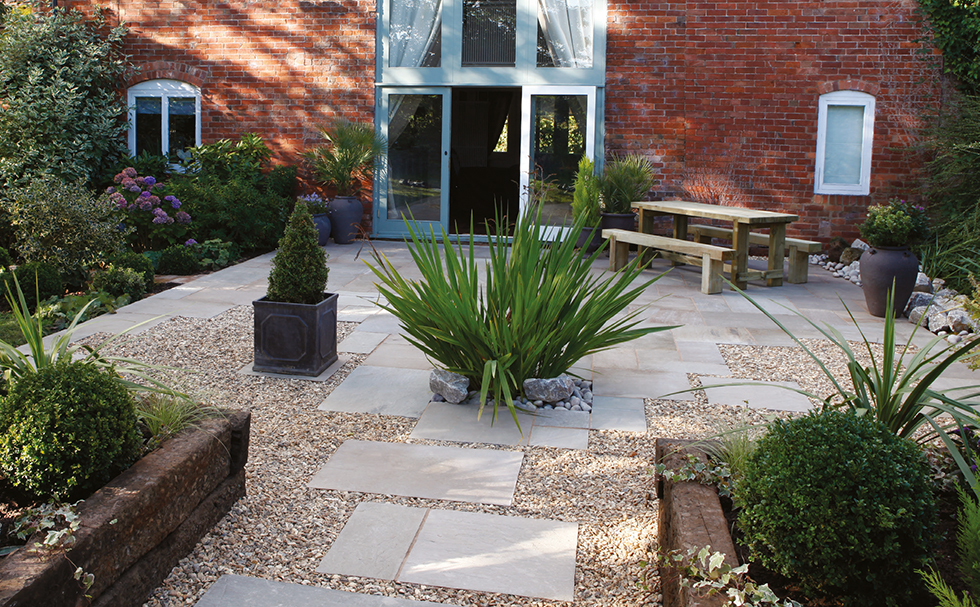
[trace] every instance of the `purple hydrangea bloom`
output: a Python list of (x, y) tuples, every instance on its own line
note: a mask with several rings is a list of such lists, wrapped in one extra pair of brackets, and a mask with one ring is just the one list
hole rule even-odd
[(108, 194), (112, 194), (116, 193), (116, 188), (112, 186), (110, 186), (106, 189), (106, 193)]
[(135, 193), (141, 193), (142, 191), (140, 187), (134, 183), (133, 185), (128, 188), (128, 191)]
[(119, 173), (114, 176), (113, 182), (119, 184), (124, 179), (125, 175), (123, 173)]
[(157, 183), (156, 179), (151, 176), (147, 176), (142, 179), (143, 180), (146, 186), (152, 186)]
[(140, 186), (142, 187), (146, 187), (146, 184), (144, 178), (140, 177), (136, 177), (138, 178), (135, 178), (135, 183)]
[(185, 224), (190, 223), (191, 219), (190, 215), (183, 211), (179, 211), (176, 215), (176, 220), (180, 223)]
[(121, 173), (127, 177), (133, 178), (137, 177), (138, 174), (134, 167), (126, 167)]
[(154, 206), (158, 206), (160, 203), (160, 198), (154, 195), (149, 195), (148, 199)]
[(192, 238), (190, 239), (188, 239), (184, 244), (185, 246), (189, 246), (194, 245), (199, 243), (194, 239)]
[(124, 188), (128, 189), (137, 184), (133, 179), (124, 176), (120, 181), (120, 185)]
[(181, 203), (175, 196), (169, 195), (164, 198), (164, 201), (169, 202), (173, 209), (178, 209), (181, 207)]
[(151, 201), (147, 198), (141, 197), (133, 204), (138, 204), (140, 209), (145, 211), (149, 211), (154, 208)]
[(109, 198), (118, 208), (123, 209), (127, 208), (127, 201), (123, 195), (115, 191)]

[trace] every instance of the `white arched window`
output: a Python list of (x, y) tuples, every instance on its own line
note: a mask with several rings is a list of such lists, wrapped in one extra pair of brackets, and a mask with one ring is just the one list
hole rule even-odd
[(875, 99), (872, 95), (855, 91), (836, 91), (822, 95), (819, 99), (815, 175), (815, 194), (866, 195), (870, 194), (870, 178), (875, 106)]
[(171, 155), (174, 162), (188, 148), (200, 145), (201, 134), (200, 107), (201, 98), (200, 89), (190, 84), (174, 80), (160, 79), (142, 82), (129, 88), (128, 93), (129, 119), (128, 148), (133, 156), (146, 152), (159, 155)]

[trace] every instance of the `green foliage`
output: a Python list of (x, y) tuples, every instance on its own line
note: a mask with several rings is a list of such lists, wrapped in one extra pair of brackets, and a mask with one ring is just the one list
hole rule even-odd
[(174, 245), (162, 251), (158, 264), (158, 270), (160, 274), (166, 274), (187, 275), (194, 274), (200, 271), (200, 265), (197, 257), (189, 246), (181, 245)]
[(587, 156), (583, 156), (579, 162), (575, 182), (572, 203), (571, 202), (573, 217), (577, 222), (581, 217), (584, 227), (594, 227), (599, 225), (600, 219), (599, 209), (600, 193), (600, 180), (594, 175), (594, 164)]
[(928, 561), (933, 542), (933, 529), (937, 515), (926, 456), (911, 441), (901, 438), (870, 417), (828, 409), (789, 421), (775, 420), (748, 463), (736, 498), (742, 507), (737, 520), (755, 561), (797, 581), (807, 594), (836, 596), (845, 605), (899, 605), (910, 593), (916, 580), (912, 573)]
[(148, 292), (154, 286), (154, 269), (152, 261), (145, 255), (131, 251), (127, 251), (116, 256), (112, 261), (112, 265), (118, 268), (130, 268), (136, 271), (142, 276), (144, 285), (144, 292)]
[(977, 607), (969, 594), (965, 594), (962, 599), (958, 597), (953, 589), (947, 585), (938, 572), (931, 568), (928, 572), (922, 571), (917, 571), (925, 582), (928, 589), (939, 602), (937, 607)]
[[(418, 280), (406, 280), (382, 254), (375, 252), (371, 269), (381, 282), (378, 288), (389, 304), (383, 306), (400, 320), (409, 341), (448, 370), (467, 376), (481, 391), (481, 415), (489, 393), (494, 398), (494, 420), (500, 403), (505, 402), (516, 422), (513, 398), (521, 392), (524, 379), (557, 377), (586, 355), (671, 327), (637, 327), (639, 310), (622, 314), (629, 304), (658, 279), (639, 281), (643, 268), (637, 260), (618, 273), (601, 279), (592, 273), (592, 265), (599, 253), (587, 258), (575, 250), (575, 238), (549, 244), (541, 240), (542, 222), (540, 208), (535, 215), (520, 218), (508, 246), (507, 222), (498, 217), (494, 233), (488, 230), (489, 254), (485, 262), (478, 261), (472, 229), (466, 250), (462, 245), (441, 247), (432, 228), (426, 235), (417, 224), (406, 222), (411, 239), (409, 250), (422, 277)], [(582, 227), (581, 219), (573, 227), (573, 232)], [(442, 242), (450, 240), (443, 230)]]
[(224, 242), (218, 239), (213, 239), (200, 243), (194, 243), (188, 246), (197, 258), (201, 269), (207, 271), (215, 271), (233, 265), (239, 257), (238, 247), (234, 243)]
[(875, 205), (870, 207), (865, 221), (859, 227), (862, 237), (873, 247), (899, 247), (918, 243), (929, 236), (929, 220), (924, 208), (907, 202), (903, 200), (893, 199), (886, 205)]
[(922, 23), (931, 35), (933, 44), (942, 51), (944, 72), (950, 74), (960, 81), (961, 88), (966, 92), (980, 92), (980, 26), (980, 4), (975, 0), (919, 0), (919, 6), (926, 18)]
[(28, 306), (32, 310), (36, 308), (38, 303), (52, 296), (61, 296), (66, 292), (60, 274), (54, 265), (43, 262), (29, 262), (18, 267), (12, 272), (6, 272), (0, 273), (1, 288), (8, 292), (13, 290), (13, 285), (15, 281), (31, 285), (35, 285), (36, 289), (30, 289), (24, 294)]
[(316, 304), (323, 300), (329, 271), (324, 250), (318, 246), (317, 232), (310, 214), (303, 202), (297, 202), (284, 235), (279, 244), (279, 248), (272, 262), (267, 297), (268, 301), (304, 304)]
[(197, 175), (206, 175), (224, 179), (240, 174), (259, 174), (271, 157), (271, 151), (261, 138), (253, 133), (244, 133), (237, 143), (227, 139), (222, 139), (215, 142), (191, 148), (187, 151), (189, 158), (183, 165), (187, 173)]
[(957, 554), (959, 558), (959, 572), (962, 579), (973, 595), (980, 596), (980, 506), (976, 495), (971, 496), (959, 486), (957, 486), (961, 507), (957, 517), (959, 523), (957, 533)]
[(980, 97), (969, 95), (955, 95), (941, 106), (927, 131), (926, 143), (933, 156), (929, 164), (930, 173), (929, 186), (932, 207), (942, 221), (957, 220), (959, 216), (974, 211), (980, 198), (980, 180), (975, 178), (980, 172)]
[[(114, 296), (104, 291), (90, 291), (82, 294), (69, 294), (62, 296), (53, 296), (41, 302), (38, 306), (35, 317), (42, 321), (44, 334), (47, 334), (65, 329), (76, 319), (80, 323), (103, 314), (110, 313), (131, 302), (128, 294)], [(14, 323), (18, 333), (18, 345), (25, 343), (23, 337), (20, 333), (19, 327)]]
[(142, 274), (132, 268), (120, 267), (111, 264), (104, 270), (98, 271), (93, 278), (92, 287), (97, 291), (104, 291), (115, 297), (127, 295), (131, 301), (138, 301), (146, 292), (145, 282)]
[(9, 251), (5, 248), (0, 247), (0, 271), (5, 270), (9, 268), (13, 261)]
[(799, 603), (790, 599), (780, 600), (766, 584), (758, 585), (748, 575), (749, 566), (745, 564), (734, 568), (724, 562), (726, 557), (721, 551), (712, 553), (709, 546), (700, 548), (692, 547), (686, 554), (674, 549), (666, 554), (658, 554), (657, 558), (660, 563), (678, 570), (680, 574), (680, 586), (693, 590), (694, 596), (707, 597), (720, 595), (727, 598), (723, 607), (801, 607)]
[(109, 199), (121, 217), (121, 223), (131, 228), (127, 239), (129, 244), (138, 252), (161, 249), (183, 242), (190, 229), (191, 215), (181, 209), (182, 203), (176, 196), (166, 193), (166, 187), (150, 175), (142, 176), (132, 167), (127, 167), (113, 177), (115, 185), (105, 189)]
[(140, 447), (133, 398), (111, 375), (112, 371), (104, 371), (84, 363), (63, 361), (21, 379), (12, 386), (8, 396), (0, 404), (0, 467), (12, 484), (38, 496), (61, 498), (85, 498), (135, 461)]
[(93, 186), (115, 158), (125, 151), (124, 134), (127, 128), (125, 99), (118, 94), (118, 87), (128, 66), (121, 52), (121, 44), (126, 31), (122, 26), (108, 29), (100, 14), (94, 21), (87, 21), (78, 11), (62, 8), (55, 11), (10, 10), (3, 17), (0, 40), (0, 96), (3, 100), (3, 110), (0, 114), (0, 189), (25, 186), (40, 176), (52, 176), (72, 183), (80, 181)]
[(77, 288), (86, 282), (87, 270), (118, 251), (124, 246), (126, 232), (119, 229), (119, 221), (115, 214), (115, 208), (106, 195), (97, 197), (80, 182), (71, 185), (54, 178), (34, 179), (27, 187), (10, 190), (9, 208), (16, 231), (16, 246), (19, 254), (26, 261), (42, 261), (54, 264), (70, 287)]
[(140, 396), (136, 401), (136, 415), (141, 425), (150, 436), (146, 442), (145, 451), (153, 450), (165, 441), (187, 429), (198, 427), (200, 423), (219, 414), (217, 410), (186, 398), (182, 398), (171, 394), (154, 393)]
[(630, 213), (632, 206), (632, 202), (644, 199), (655, 183), (653, 168), (649, 160), (640, 155), (633, 154), (620, 158), (616, 158), (606, 164), (602, 175), (599, 179), (600, 198), (603, 212), (621, 214)]
[(354, 196), (359, 192), (364, 182), (371, 182), (375, 163), (385, 154), (387, 143), (383, 137), (375, 134), (374, 126), (368, 123), (357, 123), (344, 120), (339, 120), (331, 125), (319, 126), (318, 131), (325, 144), (317, 146), (303, 154), (318, 179), (336, 190), (337, 196)]
[(664, 463), (659, 463), (654, 466), (654, 471), (668, 481), (680, 482), (687, 481), (694, 481), (700, 484), (717, 486), (719, 496), (728, 497), (733, 496), (733, 486), (730, 472), (726, 466), (703, 462), (696, 454), (688, 453), (683, 464), (676, 469), (669, 469)]
[[(970, 292), (972, 284), (968, 281), (970, 273), (980, 274), (980, 205), (975, 198), (972, 205), (961, 210), (949, 205), (941, 207), (941, 212), (946, 218), (939, 223), (933, 237), (917, 249), (916, 253), (922, 263), (923, 271), (930, 277), (944, 279), (949, 287), (963, 293)], [(976, 169), (980, 172), (980, 164)]]

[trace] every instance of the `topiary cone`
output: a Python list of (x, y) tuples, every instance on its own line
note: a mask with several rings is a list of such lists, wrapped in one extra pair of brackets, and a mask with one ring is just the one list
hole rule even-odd
[(304, 202), (297, 202), (283, 236), (279, 243), (279, 248), (272, 262), (267, 297), (269, 301), (289, 303), (316, 304), (323, 300), (328, 276), (325, 252), (318, 245), (318, 235), (311, 216)]

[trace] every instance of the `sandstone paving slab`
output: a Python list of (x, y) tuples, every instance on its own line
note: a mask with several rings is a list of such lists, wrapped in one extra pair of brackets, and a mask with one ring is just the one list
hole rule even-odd
[(557, 409), (551, 410), (543, 409), (535, 412), (534, 431), (544, 427), (575, 428), (584, 429), (588, 429), (590, 422), (590, 416), (588, 412), (584, 411), (573, 411), (562, 409)]
[(358, 505), (316, 569), (320, 573), (361, 576), (390, 580), (395, 579), (425, 518), (426, 509), (400, 506), (388, 503), (363, 502)]
[(593, 391), (596, 396), (608, 396), (650, 398), (658, 398), (683, 401), (693, 399), (692, 393), (670, 394), (681, 390), (690, 389), (690, 383), (686, 373), (678, 371), (664, 372), (647, 371), (640, 373), (634, 373), (612, 370), (597, 370), (595, 374)]
[(361, 331), (354, 331), (337, 346), (339, 351), (357, 354), (369, 354), (375, 350), (385, 339), (390, 335), (386, 333), (381, 333)]
[(629, 398), (596, 396), (593, 403), (593, 410), (591, 416), (591, 429), (596, 430), (611, 430), (633, 432), (647, 432), (647, 426), (644, 400), (640, 398)]
[(430, 510), (398, 577), (398, 581), (489, 592), (495, 592), (566, 601), (573, 600), (578, 523), (500, 516), (481, 513), (440, 510)]
[(346, 354), (340, 354), (337, 361), (330, 366), (317, 376), (309, 376), (260, 372), (253, 371), (254, 361), (249, 363), (239, 370), (237, 374), (244, 375), (274, 378), (278, 379), (301, 380), (319, 382), (326, 382), (350, 360), (350, 355)]
[(392, 336), (376, 348), (366, 359), (365, 364), (380, 367), (394, 367), (431, 371), (433, 365), (419, 349), (407, 342), (401, 343), (393, 341), (389, 342)]
[(310, 488), (329, 489), (487, 504), (511, 505), (523, 457), (522, 452), (352, 440), (346, 440), (335, 452), (309, 483)]
[(541, 426), (535, 425), (531, 432), (528, 443), (533, 446), (543, 446), (570, 449), (575, 449), (584, 450), (588, 448), (588, 443), (589, 433), (588, 429)]
[(275, 581), (232, 574), (226, 574), (217, 580), (196, 604), (197, 607), (389, 607), (443, 607), (442, 604), (389, 597), (354, 593), (324, 588)]
[(401, 416), (413, 418), (419, 417), (426, 406), (431, 395), (428, 386), (429, 371), (362, 365), (352, 371), (348, 377), (319, 405), (318, 410)]
[(359, 327), (359, 330), (371, 332), (382, 332), (390, 334), (397, 334), (402, 332), (401, 324), (397, 317), (386, 311), (381, 311), (381, 313), (373, 315), (363, 321)]
[(529, 413), (518, 412), (521, 430), (517, 428), (508, 410), (504, 407), (499, 408), (497, 420), (492, 422), (492, 409), (486, 406), (481, 417), (477, 419), (478, 404), (454, 404), (443, 402), (429, 402), (409, 437), (457, 442), (508, 445), (527, 444), (527, 438), (533, 426), (534, 418)]
[(687, 341), (677, 341), (676, 346), (682, 361), (687, 362), (704, 363), (725, 365), (725, 360), (721, 354), (717, 344), (709, 342)]
[(740, 383), (736, 380), (727, 380), (723, 378), (702, 377), (701, 381), (710, 404), (722, 404), (732, 406), (744, 406), (748, 404), (751, 408), (803, 412), (810, 410), (813, 406), (807, 397), (785, 387), (800, 389), (796, 382), (757, 382), (753, 384), (724, 386), (720, 384)]

